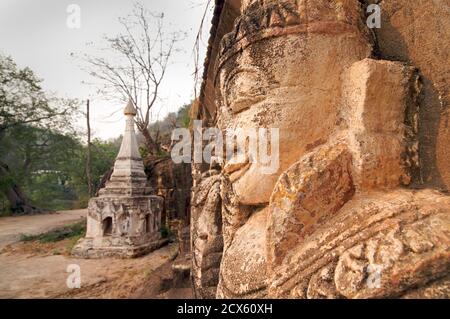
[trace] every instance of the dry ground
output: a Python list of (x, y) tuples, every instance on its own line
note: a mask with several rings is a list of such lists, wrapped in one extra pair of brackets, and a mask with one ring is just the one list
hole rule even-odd
[(6, 246), (19, 240), (22, 234), (31, 235), (35, 235), (72, 223), (83, 220), (86, 216), (88, 210), (72, 210), (68, 211), (61, 211), (53, 213), (28, 216), (6, 217), (0, 217), (0, 250)]
[[(17, 242), (22, 234), (35, 235), (76, 222), (85, 217), (86, 211), (68, 211), (51, 214), (31, 216), (9, 217), (0, 218), (0, 298), (120, 298), (139, 297), (143, 288), (143, 283), (151, 283), (153, 278), (160, 278), (153, 272), (165, 269), (176, 255), (177, 251), (177, 244), (171, 244), (141, 258), (123, 260), (110, 258), (98, 260), (91, 260), (72, 258), (69, 253), (73, 243), (72, 238), (53, 243), (25, 242)], [(81, 289), (67, 289), (66, 281), (68, 276), (67, 267), (71, 264), (76, 264), (80, 266), (81, 272)]]

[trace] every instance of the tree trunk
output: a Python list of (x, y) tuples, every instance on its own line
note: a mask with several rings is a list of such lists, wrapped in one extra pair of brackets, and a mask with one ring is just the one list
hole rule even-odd
[(86, 117), (87, 121), (87, 150), (86, 169), (86, 173), (88, 184), (88, 189), (89, 197), (93, 197), (94, 193), (91, 174), (91, 144), (91, 137), (90, 116), (90, 102), (88, 98), (86, 107), (87, 107)]
[(145, 143), (147, 147), (149, 153), (153, 155), (157, 154), (160, 150), (159, 145), (156, 143), (155, 142), (151, 136), (150, 133), (146, 127), (145, 129), (141, 130), (141, 129), (139, 130), (142, 134), (145, 140)]
[[(3, 191), (10, 204), (11, 210), (13, 215), (28, 214), (32, 214), (39, 213), (43, 212), (43, 210), (34, 206), (30, 205), (26, 197), (22, 191), (19, 185), (13, 182), (7, 184), (3, 190)], [(5, 163), (0, 162), (0, 178), (6, 181), (10, 174), (9, 168)]]
[(114, 170), (114, 166), (112, 166), (102, 177), (100, 182), (96, 190), (94, 195), (97, 196), (99, 196), (99, 191), (106, 186), (106, 184), (110, 179), (112, 175)]

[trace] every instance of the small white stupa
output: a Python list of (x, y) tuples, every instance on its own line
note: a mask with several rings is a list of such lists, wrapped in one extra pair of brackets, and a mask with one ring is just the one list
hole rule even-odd
[(147, 253), (159, 247), (164, 242), (160, 240), (161, 212), (163, 205), (163, 199), (158, 196), (150, 195), (150, 189), (147, 185), (147, 180), (144, 170), (144, 166), (139, 151), (134, 128), (134, 118), (136, 114), (136, 110), (130, 100), (125, 108), (126, 126), (120, 150), (115, 162), (113, 172), (110, 179), (106, 184), (104, 188), (99, 191), (99, 196), (91, 199), (88, 206), (87, 227), (86, 237), (80, 240), (74, 248), (72, 254), (79, 257), (90, 258), (97, 258), (109, 256), (125, 257), (136, 257)]

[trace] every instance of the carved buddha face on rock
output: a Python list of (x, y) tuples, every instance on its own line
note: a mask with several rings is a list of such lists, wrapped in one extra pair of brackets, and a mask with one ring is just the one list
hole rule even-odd
[(284, 1), (244, 1), (241, 10), (242, 14), (235, 22), (234, 30), (223, 38), (216, 66), (215, 86), (218, 109), (218, 125), (220, 129), (253, 128), (279, 128), (279, 169), (267, 175), (266, 167), (257, 161), (243, 165), (231, 165), (226, 162), (224, 170), (228, 182), (222, 188), (227, 190), (222, 211), (224, 244), (224, 249), (217, 297), (264, 297), (267, 283), (266, 272), (266, 231), (269, 199), (279, 176), (304, 155), (316, 147), (326, 143), (339, 123), (339, 107), (341, 92), (341, 75), (344, 69), (371, 54), (371, 42), (361, 26), (359, 1), (353, 0), (331, 1), (320, 0), (316, 1), (288, 0)]
[[(216, 298), (354, 298), (416, 296), (448, 296), (449, 276), (449, 233), (450, 200), (448, 196), (429, 190), (420, 191), (403, 188), (409, 184), (408, 172), (418, 160), (416, 138), (417, 130), (414, 100), (416, 83), (415, 71), (401, 63), (369, 59), (372, 42), (361, 17), (360, 0), (242, 0), (241, 15), (236, 19), (233, 31), (223, 37), (215, 65), (214, 79), (218, 127), (223, 130), (241, 128), (279, 128), (279, 169), (267, 175), (264, 165), (249, 161), (241, 165), (226, 161), (220, 177), (221, 231), (223, 243)], [(212, 211), (203, 207), (202, 214)], [(213, 189), (205, 183), (204, 190)]]
[(256, 205), (267, 204), (274, 186), (280, 174), (307, 152), (326, 141), (338, 123), (338, 107), (340, 96), (340, 78), (342, 71), (353, 63), (371, 55), (371, 46), (360, 26), (360, 10), (358, 1), (353, 0), (333, 1), (245, 1), (242, 5), (242, 14), (235, 22), (234, 30), (222, 39), (221, 50), (216, 66), (215, 84), (218, 107), (218, 126), (222, 129), (247, 128), (279, 128), (279, 170), (270, 174), (266, 173), (263, 165), (257, 162), (238, 166), (234, 169), (225, 169), (229, 173), (233, 189), (242, 205)]

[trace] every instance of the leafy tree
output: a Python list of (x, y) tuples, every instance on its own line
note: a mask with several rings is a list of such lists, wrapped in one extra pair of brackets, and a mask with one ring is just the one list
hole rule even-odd
[(19, 68), (10, 57), (0, 55), (0, 191), (8, 201), (11, 211), (15, 214), (41, 212), (39, 208), (31, 204), (22, 187), (24, 182), (29, 179), (32, 171), (44, 169), (59, 158), (57, 148), (65, 145), (74, 133), (71, 125), (78, 106), (77, 101), (60, 99), (46, 95), (40, 86), (41, 82), (29, 68)]
[(32, 124), (36, 127), (58, 129), (64, 129), (70, 127), (73, 119), (74, 112), (78, 106), (76, 100), (60, 99), (46, 95), (40, 85), (42, 81), (35, 76), (32, 70), (26, 67), (21, 70), (11, 58), (0, 54), (0, 139), (6, 130), (19, 125)]

